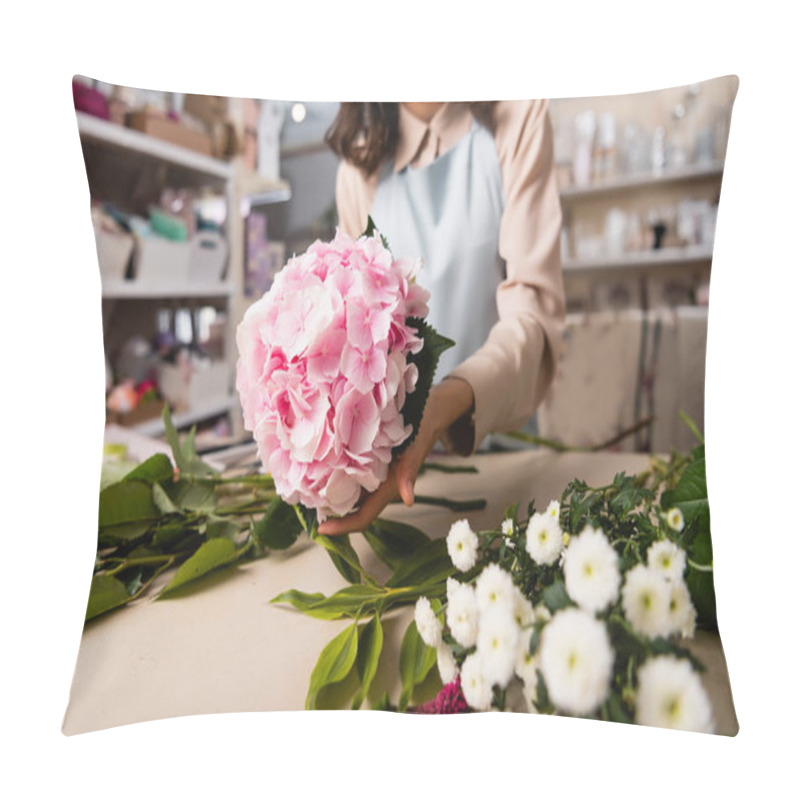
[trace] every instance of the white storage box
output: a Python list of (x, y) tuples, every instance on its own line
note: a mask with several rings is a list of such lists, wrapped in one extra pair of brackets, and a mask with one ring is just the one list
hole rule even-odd
[(125, 278), (126, 269), (134, 246), (134, 237), (128, 233), (108, 231), (95, 226), (95, 236), (99, 267), (102, 278), (121, 280)]
[(191, 239), (191, 251), (189, 273), (189, 279), (192, 284), (212, 284), (221, 281), (225, 269), (228, 252), (227, 242), (219, 233), (212, 231), (200, 231)]
[(160, 363), (158, 371), (158, 383), (160, 392), (170, 405), (180, 411), (196, 410), (211, 405), (228, 397), (228, 367), (225, 361), (210, 361), (199, 365), (186, 363), (175, 365), (167, 363)]
[(138, 283), (150, 286), (177, 287), (183, 286), (188, 283), (191, 253), (191, 243), (173, 241), (157, 236), (149, 236), (137, 238), (134, 266), (134, 277)]

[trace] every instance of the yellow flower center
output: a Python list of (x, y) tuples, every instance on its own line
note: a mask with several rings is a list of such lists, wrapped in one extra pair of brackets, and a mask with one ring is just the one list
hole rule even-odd
[(569, 655), (567, 662), (568, 671), (572, 671), (576, 667), (577, 663), (577, 655), (573, 650)]

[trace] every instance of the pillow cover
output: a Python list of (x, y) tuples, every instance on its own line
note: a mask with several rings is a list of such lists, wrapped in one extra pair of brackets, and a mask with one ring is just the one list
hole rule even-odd
[[(738, 730), (717, 622), (702, 431), (705, 335), (712, 249), (729, 122), (738, 81), (732, 77), (640, 95), (550, 101), (540, 137), (547, 180), (558, 188), (566, 319), (553, 377), (533, 425), (493, 437), (491, 450), (462, 457), (434, 452), (418, 478), (414, 507), (391, 505), (362, 534), (330, 538), (317, 533), (318, 518), (284, 490), (257, 426), (238, 358), (250, 349), (269, 347), (267, 312), (254, 333), (241, 322), (266, 291), (284, 286), (279, 275), (289, 252), (325, 265), (325, 274), (358, 251), (352, 240), (342, 245), (336, 222), (338, 158), (321, 141), (339, 106), (172, 94), (107, 85), (77, 75), (73, 85), (102, 280), (107, 383), (106, 445), (99, 501), (98, 552), (64, 730), (68, 735), (187, 714), (350, 707), (433, 713), (502, 709), (557, 714), (732, 735)], [(430, 163), (415, 162), (434, 136), (429, 131), (395, 175), (424, 176), (456, 151), (464, 131), (446, 127), (447, 114), (430, 123), (440, 143)], [(289, 287), (307, 302), (303, 325), (292, 329), (284, 349), (295, 345), (326, 300), (294, 282)], [(392, 251), (377, 218), (368, 245), (389, 261), (428, 254)], [(510, 186), (515, 175), (500, 146), (499, 178)], [(296, 374), (284, 389), (295, 410), (317, 401), (292, 396)], [(501, 136), (478, 109), (471, 112), (482, 130)], [(307, 461), (287, 461), (289, 477)], [(344, 400), (333, 393), (330, 417)], [(498, 238), (501, 255), (511, 233)]]

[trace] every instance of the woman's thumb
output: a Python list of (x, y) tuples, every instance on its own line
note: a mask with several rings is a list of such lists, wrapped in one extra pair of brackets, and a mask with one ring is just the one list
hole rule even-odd
[(397, 480), (398, 490), (402, 500), (406, 506), (412, 506), (414, 502), (414, 486), (419, 468), (418, 460), (413, 456), (412, 452), (407, 451), (398, 463), (397, 474)]

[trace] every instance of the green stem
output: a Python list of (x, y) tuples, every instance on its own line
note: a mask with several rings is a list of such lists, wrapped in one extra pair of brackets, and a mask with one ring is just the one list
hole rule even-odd
[(428, 470), (451, 474), (467, 473), (472, 474), (477, 474), (478, 472), (477, 468), (473, 466), (464, 466), (450, 465), (433, 462), (425, 462), (420, 468), (418, 474), (422, 474)]
[(261, 485), (271, 489), (274, 488), (274, 481), (270, 475), (264, 474), (250, 474), (250, 475), (219, 477), (210, 478), (209, 481), (218, 484), (234, 484)]
[(422, 504), (438, 506), (444, 507), (456, 512), (464, 512), (480, 510), (486, 508), (486, 500), (482, 499), (459, 501), (422, 495), (415, 495), (415, 502)]
[(686, 413), (681, 410), (679, 414), (680, 417), (690, 429), (694, 436), (698, 440), (699, 444), (704, 445), (704, 438), (694, 422)]
[(120, 559), (120, 564), (105, 572), (108, 576), (113, 576), (126, 569), (136, 566), (142, 566), (156, 564), (163, 564), (172, 561), (172, 556), (163, 556), (140, 557), (131, 559)]
[(215, 509), (214, 514), (220, 516), (224, 516), (228, 515), (235, 516), (244, 516), (266, 511), (269, 504), (269, 501), (275, 498), (270, 496), (266, 504), (262, 500), (258, 500), (238, 505)]
[(511, 438), (537, 445), (549, 448), (558, 452), (579, 451), (584, 452), (588, 449), (584, 448), (573, 447), (554, 440), (548, 439), (519, 431), (516, 431), (505, 434)]

